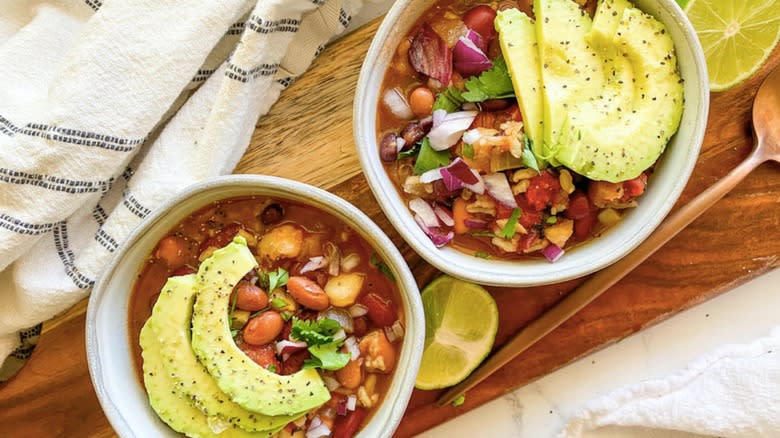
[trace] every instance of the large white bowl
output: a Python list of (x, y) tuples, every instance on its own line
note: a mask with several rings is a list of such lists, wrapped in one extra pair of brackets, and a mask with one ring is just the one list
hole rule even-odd
[(697, 37), (685, 14), (673, 0), (634, 0), (635, 5), (664, 23), (674, 41), (684, 85), (685, 107), (680, 128), (660, 160), (646, 192), (635, 209), (620, 223), (596, 239), (567, 251), (564, 257), (552, 265), (543, 259), (515, 261), (483, 260), (447, 247), (437, 249), (415, 222), (403, 200), (384, 170), (377, 145), (377, 108), (382, 80), (398, 44), (425, 10), (435, 2), (431, 0), (397, 0), (383, 21), (371, 45), (361, 71), (355, 98), (353, 117), (355, 141), (363, 170), (373, 192), (390, 221), (413, 249), (438, 269), (459, 278), (487, 285), (502, 286), (531, 286), (558, 282), (586, 275), (609, 265), (630, 252), (654, 230), (668, 213), (683, 190), (695, 165), (705, 132), (709, 106), (709, 86), (705, 60)]
[(128, 308), (131, 289), (144, 260), (151, 252), (157, 243), (171, 228), (193, 212), (214, 201), (239, 196), (258, 195), (297, 201), (325, 211), (342, 220), (369, 242), (394, 273), (399, 287), (406, 326), (406, 333), (393, 379), (383, 402), (368, 424), (358, 435), (362, 437), (390, 437), (400, 422), (411, 394), (422, 354), (425, 325), (422, 306), (415, 280), (403, 258), (390, 239), (359, 209), (342, 199), (323, 190), (301, 183), (274, 177), (260, 176), (231, 176), (219, 178), (192, 186), (149, 217), (135, 230), (95, 285), (88, 306), (86, 329), (87, 354), (90, 373), (100, 404), (114, 429), (122, 438), (174, 437), (180, 436), (159, 419), (148, 403), (147, 395), (134, 367), (128, 327)]

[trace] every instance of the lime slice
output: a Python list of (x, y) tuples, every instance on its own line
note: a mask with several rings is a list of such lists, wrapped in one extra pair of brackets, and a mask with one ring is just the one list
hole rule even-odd
[(493, 345), (499, 321), (497, 305), (491, 295), (483, 288), (475, 284), (456, 279), (445, 275), (437, 278), (425, 287), (422, 292), (422, 300), (426, 318), (426, 337), (422, 361), (415, 385), (419, 389), (437, 389), (455, 385), (467, 377), (489, 353)]
[(757, 71), (771, 54), (780, 37), (780, 0), (742, 0), (736, 1), (714, 0), (690, 0), (687, 5), (686, 12), (697, 33), (703, 47), (709, 71), (710, 85), (712, 91), (722, 91), (741, 83)]

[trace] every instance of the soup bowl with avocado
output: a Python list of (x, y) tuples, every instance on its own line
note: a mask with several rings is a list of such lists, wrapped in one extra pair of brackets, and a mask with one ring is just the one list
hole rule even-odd
[(529, 286), (558, 282), (582, 276), (609, 265), (631, 251), (657, 227), (678, 199), (694, 167), (704, 135), (709, 105), (706, 65), (695, 33), (674, 0), (523, 0), (492, 2), (457, 0), (397, 1), (386, 17), (373, 42), (361, 72), (354, 107), (355, 138), (364, 173), (384, 212), (408, 243), (431, 264), (453, 276), (483, 284), (502, 286)]
[(87, 321), (87, 350), (91, 376), (101, 404), (113, 427), (121, 437), (176, 436), (203, 437), (390, 437), (398, 424), (411, 394), (422, 351), (424, 331), (423, 313), (415, 281), (398, 250), (370, 219), (346, 201), (312, 186), (272, 177), (231, 176), (193, 186), (146, 220), (136, 231), (96, 285), (90, 300)]

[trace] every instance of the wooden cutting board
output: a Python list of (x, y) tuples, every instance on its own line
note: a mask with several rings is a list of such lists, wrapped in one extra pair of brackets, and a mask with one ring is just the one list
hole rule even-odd
[[(625, 279), (554, 332), (469, 393), (465, 405), (458, 408), (434, 406), (438, 392), (415, 391), (397, 436), (407, 437), (423, 431), (549, 373), (570, 362), (728, 290), (780, 265), (780, 166), (766, 163), (749, 176), (738, 188)], [(236, 172), (277, 175), (317, 185), (341, 196), (360, 207), (381, 226), (403, 252), (421, 287), (439, 274), (408, 247), (383, 215), (361, 173), (353, 142), (351, 116), (355, 85), (364, 54), (378, 25), (377, 20), (328, 47), (315, 62), (311, 70), (284, 92), (270, 114), (262, 119)], [(115, 436), (98, 403), (88, 375), (84, 338), (84, 313), (87, 302), (82, 302), (64, 315), (46, 324), (39, 344), (26, 367), (14, 378), (0, 387), (0, 432), (16, 437), (94, 437)], [(707, 135), (696, 170), (678, 204), (683, 204), (723, 176), (748, 154), (752, 144), (749, 120), (752, 99), (763, 76), (780, 62), (780, 50), (776, 50), (766, 67), (747, 83), (726, 93), (713, 95)], [(490, 288), (500, 307), (500, 324), (497, 346), (579, 284), (577, 280), (561, 284), (525, 289)]]

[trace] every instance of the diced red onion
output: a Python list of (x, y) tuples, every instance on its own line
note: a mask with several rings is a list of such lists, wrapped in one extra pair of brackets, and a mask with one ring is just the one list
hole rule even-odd
[(347, 400), (348, 399), (344, 398), (337, 403), (336, 410), (337, 415), (342, 416), (346, 416), (348, 411), (347, 406)]
[(439, 226), (439, 221), (433, 209), (429, 203), (420, 198), (414, 198), (409, 203), (409, 208), (416, 213), (416, 217), (419, 217), (424, 227), (435, 227)]
[(463, 142), (467, 144), (473, 144), (477, 142), (481, 137), (481, 135), (478, 129), (473, 129), (466, 131), (462, 137)]
[(461, 35), (453, 50), (454, 69), (464, 77), (474, 76), (492, 68), (492, 63), (483, 50), (478, 47), (473, 40)]
[(447, 166), (448, 171), (453, 174), (456, 178), (460, 179), (464, 184), (475, 184), (479, 182), (479, 175), (475, 176), (473, 170), (459, 157)]
[(390, 111), (397, 117), (404, 120), (408, 120), (413, 119), (414, 115), (408, 102), (402, 92), (396, 88), (386, 91), (383, 97), (383, 101)]
[(419, 178), (421, 183), (431, 183), (440, 179), (442, 179), (441, 168), (436, 168), (425, 172), (421, 174)]
[(518, 205), (505, 174), (500, 172), (498, 173), (490, 174), (483, 177), (486, 187), (486, 189), (489, 195), (502, 204), (510, 208), (517, 208)]
[(436, 127), (439, 126), (446, 116), (447, 115), (447, 111), (443, 109), (438, 109), (433, 112), (432, 117), (432, 127)]
[(477, 194), (483, 194), (485, 191), (485, 183), (481, 175), (474, 169), (470, 169), (471, 172), (477, 180), (477, 182), (473, 184), (464, 184), (463, 186), (473, 192)]
[(328, 267), (328, 274), (332, 276), (337, 276), (340, 272), (340, 250), (335, 244), (331, 242), (327, 242), (324, 250), (326, 258), (329, 262)]
[(317, 256), (315, 257), (311, 257), (307, 263), (301, 268), (300, 273), (304, 273), (314, 271), (322, 268), (328, 265), (328, 259), (322, 256)]
[(322, 379), (326, 387), (327, 387), (329, 391), (333, 391), (341, 386), (337, 379), (334, 378), (328, 375), (322, 375)]
[(471, 42), (483, 52), (488, 52), (488, 46), (486, 40), (482, 38), (482, 36), (477, 32), (471, 29), (468, 29), (466, 36)]
[(437, 80), (445, 87), (449, 85), (452, 73), (452, 52), (447, 45), (446, 41), (437, 33), (433, 29), (430, 25), (426, 23), (421, 28), (415, 36), (408, 51), (408, 55), (411, 66), (418, 72)]
[(550, 244), (541, 251), (543, 255), (547, 258), (547, 260), (551, 262), (555, 262), (559, 259), (564, 255), (564, 250), (554, 244)]
[(349, 312), (352, 317), (355, 318), (363, 316), (367, 314), (368, 312), (368, 308), (360, 303), (355, 304), (349, 308)]
[(306, 438), (320, 438), (324, 436), (330, 436), (331, 432), (330, 428), (317, 417), (315, 417), (312, 421), (306, 433)]
[(428, 227), (423, 224), (417, 215), (414, 217), (418, 224), (428, 237), (429, 237), (436, 247), (441, 247), (445, 245), (451, 241), (454, 237), (454, 231), (445, 232), (437, 227)]
[(438, 204), (434, 205), (434, 211), (443, 224), (447, 226), (454, 226), (454, 219), (452, 215), (452, 212), (448, 209)]
[(432, 128), (428, 135), (431, 148), (437, 151), (440, 151), (448, 149), (457, 143), (460, 139), (464, 131), (470, 127), (478, 113), (477, 111), (461, 111), (447, 114), (438, 126)]
[(351, 360), (357, 360), (360, 356), (360, 351), (358, 343), (355, 337), (351, 336), (344, 341), (344, 345), (347, 350), (351, 355)]
[(441, 169), (440, 173), (442, 176), (443, 181), (448, 191), (455, 191), (463, 187), (463, 183), (460, 179), (456, 177), (447, 169)]
[(348, 410), (353, 412), (356, 408), (357, 397), (355, 395), (351, 395), (347, 397), (347, 401), (346, 405)]
[(470, 229), (487, 229), (488, 227), (488, 222), (484, 220), (480, 219), (469, 218), (464, 220), (464, 224)]
[(303, 349), (307, 349), (307, 343), (300, 341), (301, 342), (296, 342), (288, 340), (281, 340), (276, 343), (276, 351), (279, 356), (281, 356), (283, 361), (285, 361), (294, 353)]

